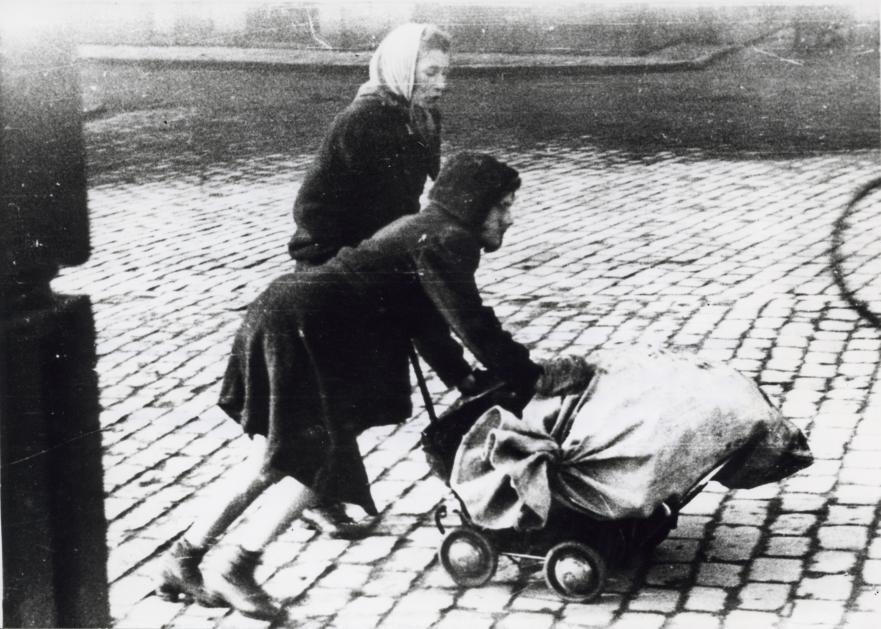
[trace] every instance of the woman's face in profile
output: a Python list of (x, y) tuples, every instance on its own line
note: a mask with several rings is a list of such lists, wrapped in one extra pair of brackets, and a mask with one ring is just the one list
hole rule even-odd
[(511, 212), (511, 207), (515, 200), (515, 192), (510, 192), (503, 197), (498, 203), (491, 208), (483, 224), (480, 236), (480, 240), (485, 251), (490, 252), (498, 250), (502, 245), (505, 233), (513, 223), (513, 218)]
[(420, 52), (416, 67), (415, 82), (412, 100), (414, 104), (424, 107), (434, 107), (447, 88), (447, 75), (450, 63), (450, 58), (449, 54), (437, 49)]

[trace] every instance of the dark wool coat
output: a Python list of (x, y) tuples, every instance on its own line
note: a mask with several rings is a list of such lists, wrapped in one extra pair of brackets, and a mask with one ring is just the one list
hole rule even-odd
[(384, 90), (357, 98), (335, 118), (298, 192), (293, 211), (296, 230), (289, 243), (289, 253), (294, 260), (322, 264), (342, 247), (355, 245), (399, 217), (419, 212), (419, 200), (428, 176), (434, 177), (438, 174), (440, 117), (438, 111), (431, 112), (434, 132), (425, 132), (425, 125), (414, 125), (407, 101)]
[(460, 346), (450, 337), (450, 329), (481, 363), (517, 388), (531, 389), (540, 371), (523, 347), (504, 331), (491, 309), (483, 305), (473, 277), (480, 261), (480, 243), (473, 227), (462, 220), (462, 213), (443, 205), (442, 197), (418, 214), (401, 218), (354, 248), (345, 247), (326, 264), (278, 277), (251, 305), (237, 335), (222, 386), (219, 405), (249, 433), (268, 436), (268, 464), (292, 476), (325, 497), (353, 503), (376, 512), (355, 436), (369, 426), (401, 422), (412, 413), (407, 348), (411, 338), (421, 354), (448, 386), (453, 386), (471, 371)]

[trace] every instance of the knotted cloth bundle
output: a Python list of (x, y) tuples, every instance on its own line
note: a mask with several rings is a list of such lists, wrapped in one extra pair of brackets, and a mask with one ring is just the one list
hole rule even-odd
[(811, 464), (812, 458), (803, 433), (779, 414), (753, 381), (727, 365), (704, 362), (694, 356), (635, 348), (610, 349), (586, 356), (595, 375), (583, 391), (557, 397), (535, 399), (524, 409), (523, 420), (497, 406), (482, 416), (464, 438), (455, 458), (450, 483), (476, 524), (489, 529), (542, 529), (554, 499), (604, 520), (650, 516), (661, 502), (681, 498), (714, 468), (731, 456), (731, 463), (717, 476), (730, 487), (750, 487), (779, 480)]

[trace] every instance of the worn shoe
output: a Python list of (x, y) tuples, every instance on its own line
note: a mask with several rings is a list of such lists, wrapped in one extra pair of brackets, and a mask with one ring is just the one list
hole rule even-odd
[(280, 614), (281, 610), (274, 602), (268, 593), (256, 582), (254, 574), (262, 556), (262, 552), (245, 550), (239, 546), (228, 564), (219, 574), (209, 576), (209, 582), (207, 588), (208, 595), (214, 598), (222, 600), (227, 604), (246, 616), (263, 620), (272, 620)]
[(218, 601), (205, 593), (202, 574), (198, 567), (207, 551), (207, 547), (195, 547), (184, 539), (180, 539), (169, 549), (162, 559), (156, 590), (156, 594), (165, 600), (174, 601), (195, 601), (207, 606), (216, 606)]
[(366, 538), (372, 533), (378, 523), (378, 516), (368, 516), (359, 520), (355, 520), (347, 513), (343, 504), (339, 502), (324, 503), (303, 511), (300, 519), (310, 528), (317, 531), (326, 533), (332, 537), (340, 539), (354, 540)]

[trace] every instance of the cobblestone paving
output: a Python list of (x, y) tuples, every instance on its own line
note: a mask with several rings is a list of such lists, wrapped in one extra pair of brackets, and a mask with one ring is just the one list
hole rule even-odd
[[(479, 277), (485, 294), (509, 329), (540, 356), (624, 343), (643, 343), (694, 349), (705, 357), (726, 360), (757, 379), (790, 418), (809, 433), (816, 464), (781, 484), (731, 492), (713, 483), (686, 508), (676, 531), (650, 556), (614, 574), (606, 594), (594, 605), (565, 603), (546, 588), (540, 576), (504, 562), (490, 584), (471, 590), (455, 587), (434, 559), (440, 536), (431, 522), (431, 509), (448, 494), (430, 474), (417, 444), (425, 413), (404, 426), (373, 430), (361, 439), (383, 523), (376, 535), (360, 543), (331, 539), (296, 524), (271, 546), (257, 577), (286, 604), (290, 618), (281, 626), (498, 629), (609, 626), (619, 629), (760, 627), (875, 627), (881, 615), (881, 484), (881, 385), (878, 372), (881, 333), (858, 320), (835, 291), (826, 258), (832, 222), (854, 189), (877, 173), (881, 152), (873, 150), (778, 159), (709, 157), (698, 152), (641, 156), (595, 148), (576, 142), (495, 151), (521, 169), (524, 184), (515, 207), (516, 222), (502, 251), (487, 257)], [(192, 176), (178, 174), (156, 181), (96, 185), (89, 190), (94, 252), (88, 265), (67, 271), (53, 283), (57, 291), (92, 295), (99, 341), (111, 609), (117, 627), (267, 627), (267, 623), (219, 610), (164, 602), (149, 594), (156, 556), (184, 528), (198, 506), (193, 497), (245, 453), (246, 440), (214, 405), (230, 342), (245, 306), (271, 278), (291, 267), (284, 248), (291, 229), (290, 206), (308, 158), (271, 155)], [(453, 399), (435, 378), (428, 383), (442, 406)]]

